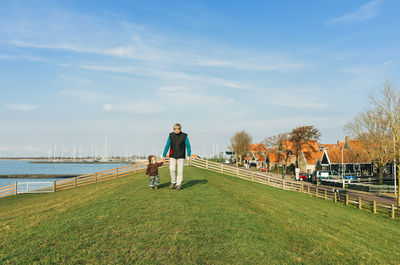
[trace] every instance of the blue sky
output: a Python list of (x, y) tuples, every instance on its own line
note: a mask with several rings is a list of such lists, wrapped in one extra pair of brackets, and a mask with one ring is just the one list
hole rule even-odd
[(183, 130), (189, 133), (194, 154), (212, 153), (214, 142), (220, 150), (225, 149), (233, 132), (244, 129), (250, 133), (256, 141), (301, 125), (314, 125), (322, 131), (322, 143), (332, 143), (344, 137), (343, 124), (367, 106), (367, 96), (379, 92), (387, 79), (399, 89), (400, 79), (400, 36), (399, 1), (380, 0), (370, 1), (147, 1), (37, 1), (6, 1), (0, 2), (0, 156), (18, 156), (47, 155), (54, 146), (64, 146), (64, 154), (70, 154), (75, 144), (82, 153), (90, 153), (93, 144), (101, 151), (106, 136), (113, 154), (124, 154), (133, 150), (137, 154), (160, 153), (174, 122), (182, 122)]

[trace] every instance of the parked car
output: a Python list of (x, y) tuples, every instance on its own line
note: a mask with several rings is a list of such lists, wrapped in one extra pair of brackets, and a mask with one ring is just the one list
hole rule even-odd
[(303, 181), (307, 181), (308, 177), (310, 174), (304, 173), (299, 173), (299, 180)]
[(347, 175), (347, 176), (342, 177), (347, 180), (355, 180), (356, 177), (351, 175)]
[(260, 172), (268, 172), (268, 169), (266, 168), (260, 168)]

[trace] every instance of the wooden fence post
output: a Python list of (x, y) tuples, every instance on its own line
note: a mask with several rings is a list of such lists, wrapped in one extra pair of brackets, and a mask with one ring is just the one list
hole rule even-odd
[(391, 218), (394, 219), (395, 217), (395, 208), (393, 203), (391, 206)]
[(315, 191), (315, 195), (317, 199), (318, 197), (318, 187), (316, 187)]
[(223, 166), (224, 165), (220, 164), (220, 173), (223, 173)]
[(271, 186), (270, 183), (270, 176), (267, 176), (267, 182), (269, 186)]
[(311, 186), (307, 185), (307, 194), (310, 194), (310, 187)]
[(334, 201), (336, 204), (337, 200), (337, 193), (335, 190), (334, 195)]
[(53, 181), (53, 192), (57, 191), (56, 190), (56, 181)]
[(15, 195), (19, 194), (18, 193), (18, 181), (15, 181)]
[(374, 199), (373, 204), (373, 213), (376, 214), (376, 202)]
[(238, 178), (239, 176), (239, 168), (237, 166), (236, 174)]
[(358, 204), (358, 209), (360, 209), (361, 211), (362, 207), (362, 201), (361, 197), (359, 197)]
[(118, 179), (118, 168), (116, 168), (114, 174), (116, 179), (117, 177)]
[(326, 201), (327, 199), (327, 190), (324, 191), (324, 197)]
[(94, 182), (97, 183), (97, 171), (94, 176)]
[(251, 180), (254, 181), (254, 172), (250, 172), (252, 173), (251, 176)]
[(347, 207), (349, 203), (348, 200), (348, 194), (346, 194), (345, 197), (345, 204)]
[(282, 187), (284, 191), (285, 189), (285, 180), (282, 180)]
[(208, 160), (206, 160), (206, 169), (208, 169)]
[(304, 192), (304, 185), (305, 184), (301, 183), (301, 192)]
[(221, 164), (221, 173), (224, 173), (224, 166), (225, 165)]
[(74, 186), (76, 189), (77, 185), (77, 177), (75, 177), (74, 180)]

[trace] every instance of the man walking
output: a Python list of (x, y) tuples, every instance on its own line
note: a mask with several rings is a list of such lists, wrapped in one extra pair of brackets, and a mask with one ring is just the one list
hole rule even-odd
[[(173, 127), (173, 132), (169, 134), (165, 148), (163, 154), (164, 159), (169, 149), (170, 150), (169, 154), (170, 158), (170, 166), (171, 184), (168, 188), (172, 189), (176, 188), (177, 190), (181, 189), (182, 180), (183, 176), (183, 169), (185, 157), (189, 161), (191, 154), (191, 148), (187, 134), (182, 132), (180, 123), (176, 123)], [(177, 176), (176, 173), (176, 166), (177, 168)], [(187, 154), (185, 153), (187, 149)]]

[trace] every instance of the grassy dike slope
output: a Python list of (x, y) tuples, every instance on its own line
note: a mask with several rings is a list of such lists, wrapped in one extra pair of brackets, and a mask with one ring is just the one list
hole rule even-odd
[(285, 191), (224, 175), (195, 168), (185, 168), (183, 191), (168, 191), (168, 169), (161, 169), (161, 190), (149, 190), (144, 173), (51, 194), (27, 194), (0, 199), (0, 264), (30, 264), (39, 263), (76, 264), (80, 263), (109, 264), (135, 263), (142, 264), (400, 264), (400, 222), (302, 194)]

